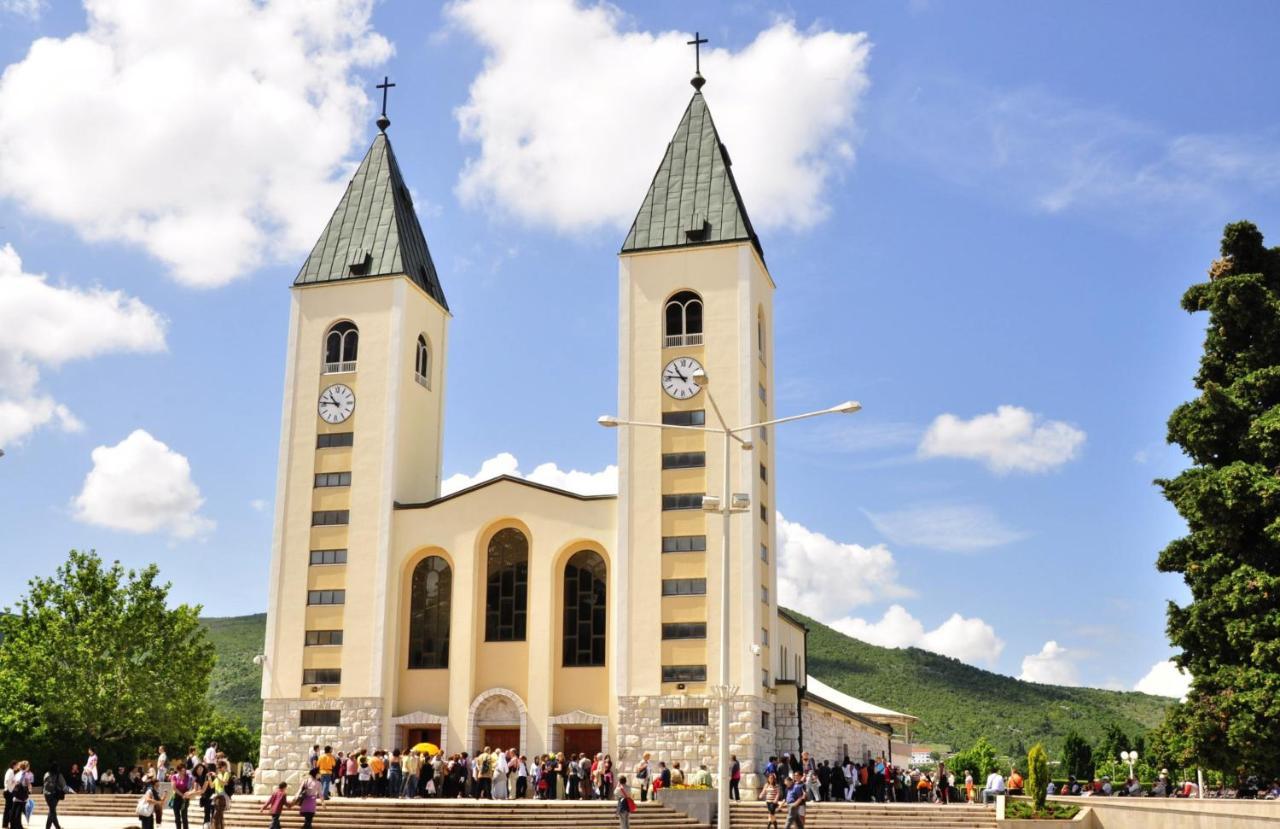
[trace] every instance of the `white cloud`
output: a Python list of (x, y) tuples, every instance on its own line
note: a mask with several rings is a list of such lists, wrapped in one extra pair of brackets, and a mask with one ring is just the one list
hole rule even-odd
[(1071, 686), (1080, 686), (1079, 671), (1075, 661), (1077, 657), (1074, 652), (1060, 645), (1055, 640), (1048, 640), (1039, 653), (1026, 655), (1023, 659), (1019, 679), (1038, 683)]
[(994, 472), (1001, 474), (1012, 472), (1043, 472), (1057, 467), (1075, 458), (1086, 437), (1084, 432), (1062, 421), (1047, 421), (1021, 407), (1002, 405), (993, 413), (979, 415), (967, 421), (950, 414), (939, 415), (928, 428), (918, 447), (918, 454), (925, 458), (942, 457), (961, 458), (981, 461)]
[(35, 214), (70, 225), (86, 239), (137, 244), (167, 265), (175, 278), (189, 286), (217, 286), (281, 257), (292, 258), (313, 244), (338, 197), (346, 172), (344, 158), (368, 130), (369, 96), (352, 78), (353, 69), (382, 62), (392, 53), (390, 43), (369, 29), (370, 0), (307, 2), (239, 0), (86, 0), (88, 28), (65, 37), (36, 39), (24, 59), (7, 67), (0, 79), (0, 192)]
[(270, 502), (264, 499), (252, 499), (250, 502), (250, 507), (257, 512), (265, 512), (270, 505)]
[[(487, 53), (485, 67), (472, 83), (468, 100), (458, 111), (462, 137), (480, 146), (462, 172), (457, 190), (464, 202), (497, 206), (523, 220), (576, 234), (598, 226), (624, 227), (632, 220), (687, 101), (691, 59), (688, 33), (632, 31), (624, 14), (609, 3), (581, 5), (573, 0), (460, 0), (447, 8), (449, 20), (479, 41)], [(729, 148), (747, 209), (758, 227), (806, 228), (825, 218), (829, 183), (852, 163), (858, 105), (868, 85), (869, 42), (864, 34), (817, 29), (798, 30), (792, 21), (781, 19), (736, 53), (722, 48), (704, 48), (702, 62), (709, 83), (705, 91), (723, 140)]]
[(597, 472), (586, 472), (575, 470), (561, 470), (554, 462), (547, 462), (537, 466), (530, 474), (525, 475), (519, 471), (519, 462), (512, 453), (503, 452), (484, 461), (476, 474), (455, 473), (442, 481), (441, 492), (446, 495), (499, 476), (507, 475), (585, 495), (613, 494), (617, 492), (618, 471), (616, 465), (609, 465)]
[(860, 618), (847, 617), (830, 623), (832, 627), (848, 635), (866, 642), (888, 648), (916, 647), (955, 658), (967, 663), (994, 666), (1005, 647), (1004, 641), (997, 636), (992, 626), (979, 618), (966, 618), (955, 612), (935, 629), (929, 631), (901, 605), (895, 604), (888, 608), (879, 622), (869, 622)]
[(100, 288), (87, 290), (50, 284), (45, 276), (25, 273), (18, 253), (9, 244), (0, 248), (0, 361), (0, 446), (20, 440), (39, 427), (56, 422), (64, 431), (77, 431), (82, 425), (69, 409), (41, 390), (39, 385), (41, 368), (55, 368), (70, 360), (85, 359), (109, 353), (158, 351), (165, 349), (164, 322), (158, 313), (135, 298)]
[(213, 529), (215, 523), (198, 513), (205, 500), (191, 477), (191, 467), (186, 457), (174, 451), (140, 428), (114, 446), (99, 446), (92, 451), (93, 467), (86, 477), (82, 490), (72, 501), (76, 519), (89, 524), (136, 533), (166, 532), (177, 538), (189, 538), (203, 534)]
[(1154, 665), (1136, 684), (1133, 689), (1140, 692), (1185, 700), (1191, 684), (1191, 677), (1171, 661), (1162, 661)]
[(779, 603), (810, 615), (824, 622), (845, 615), (852, 607), (889, 598), (907, 597), (914, 594), (899, 582), (898, 568), (891, 552), (885, 545), (865, 546), (837, 541), (788, 519), (777, 512), (777, 570)]
[(1094, 210), (1148, 222), (1172, 210), (1223, 211), (1238, 203), (1240, 192), (1265, 194), (1280, 191), (1280, 151), (1274, 133), (1173, 133), (1153, 122), (1143, 122), (1128, 115), (1059, 98), (1040, 89), (990, 89), (933, 79), (886, 97), (884, 132), (890, 137), (895, 158), (916, 158), (946, 178), (1002, 198), (1013, 198), (1033, 210), (1048, 213)]
[(1027, 537), (1026, 533), (1007, 526), (985, 506), (966, 504), (928, 504), (886, 512), (864, 512), (877, 530), (896, 544), (923, 547), (952, 552), (972, 552), (1018, 541)]
[(45, 0), (0, 0), (0, 12), (10, 13), (33, 20), (39, 18), (46, 4)]

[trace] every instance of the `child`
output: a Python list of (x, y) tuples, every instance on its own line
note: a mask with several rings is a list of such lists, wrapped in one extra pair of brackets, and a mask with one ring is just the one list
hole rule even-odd
[(777, 829), (777, 813), (781, 796), (776, 774), (771, 772), (767, 776), (767, 781), (760, 791), (759, 797), (766, 805), (769, 817), (767, 825), (768, 829)]
[(635, 811), (637, 807), (627, 787), (627, 779), (624, 775), (617, 778), (617, 811), (620, 829), (629, 829), (629, 821), (631, 813)]
[(281, 812), (288, 806), (288, 800), (286, 792), (287, 788), (287, 784), (283, 782), (278, 784), (277, 789), (261, 807), (260, 811), (271, 813), (272, 819), (270, 829), (280, 829)]

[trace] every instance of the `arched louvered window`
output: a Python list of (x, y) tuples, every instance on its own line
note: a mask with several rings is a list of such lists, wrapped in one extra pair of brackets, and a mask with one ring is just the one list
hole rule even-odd
[(496, 532), (488, 545), (487, 560), (485, 641), (524, 641), (526, 637), (528, 588), (528, 541), (523, 533), (513, 527)]
[(568, 666), (601, 666), (605, 665), (607, 570), (603, 558), (594, 551), (584, 550), (576, 553), (569, 559), (564, 571), (563, 652), (563, 665)]
[(355, 370), (358, 350), (359, 333), (355, 324), (349, 321), (342, 321), (333, 325), (326, 333), (324, 355), (324, 373), (350, 372)]
[(665, 347), (700, 345), (703, 340), (703, 305), (701, 297), (692, 291), (682, 291), (670, 297), (665, 307)]
[(452, 571), (447, 561), (441, 556), (429, 556), (417, 565), (412, 573), (409, 625), (409, 644), (408, 667), (412, 669), (448, 668), (452, 582)]
[(430, 358), (430, 348), (424, 335), (420, 334), (417, 339), (415, 362), (415, 380), (421, 385), (430, 389), (430, 373), (431, 369)]

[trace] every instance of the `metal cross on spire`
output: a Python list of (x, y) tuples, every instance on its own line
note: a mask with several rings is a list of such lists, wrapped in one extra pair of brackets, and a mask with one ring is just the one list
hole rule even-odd
[(382, 105), (381, 114), (377, 121), (377, 125), (381, 131), (385, 132), (386, 128), (390, 125), (390, 121), (387, 115), (387, 106), (388, 90), (395, 87), (397, 85), (389, 82), (389, 77), (385, 75), (383, 83), (376, 85), (376, 88), (382, 90)]
[(700, 72), (700, 45), (710, 42), (706, 39), (700, 37), (700, 33), (695, 30), (695, 38), (686, 44), (695, 46), (695, 76), (691, 79), (691, 83), (696, 90), (700, 90), (706, 82)]

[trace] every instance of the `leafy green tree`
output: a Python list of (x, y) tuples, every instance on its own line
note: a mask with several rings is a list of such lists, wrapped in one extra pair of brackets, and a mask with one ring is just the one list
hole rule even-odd
[(1094, 765), (1092, 747), (1074, 730), (1067, 733), (1063, 741), (1062, 762), (1065, 772), (1079, 779), (1092, 779), (1094, 771)]
[(198, 619), (199, 607), (166, 607), (169, 584), (157, 584), (158, 570), (153, 564), (139, 571), (126, 570), (117, 562), (107, 567), (95, 552), (72, 551), (53, 577), (32, 579), (24, 596), (0, 618), (0, 746), (9, 757), (19, 751), (40, 757), (79, 756), (87, 746), (95, 747), (105, 760), (133, 761), (141, 752), (150, 752), (169, 735), (193, 732), (192, 725), (205, 717), (205, 695), (214, 657)]
[(1121, 751), (1128, 751), (1133, 749), (1132, 740), (1114, 723), (1108, 723), (1104, 728), (1102, 738), (1098, 745), (1096, 759), (1101, 762), (1118, 762)]
[(1042, 744), (1036, 743), (1027, 754), (1027, 764), (1028, 772), (1026, 780), (1026, 791), (1033, 800), (1035, 810), (1039, 811), (1044, 809), (1047, 797), (1047, 788), (1050, 781), (1050, 775), (1047, 754)]
[(1168, 439), (1187, 453), (1193, 465), (1174, 478), (1156, 482), (1190, 527), (1190, 533), (1165, 547), (1156, 564), (1162, 572), (1181, 573), (1192, 595), (1188, 605), (1169, 604), (1167, 631), (1179, 653), (1174, 660), (1194, 678), (1186, 703), (1170, 714), (1170, 721), (1186, 738), (1184, 756), (1218, 769), (1247, 769), (1270, 775), (1280, 772), (1280, 554), (1280, 248), (1266, 249), (1261, 232), (1250, 222), (1236, 222), (1225, 227), (1218, 259), (1209, 270), (1209, 280), (1189, 287), (1181, 302), (1185, 311), (1209, 313), (1204, 352), (1194, 381), (1201, 395), (1175, 409), (1168, 422)]
[(210, 713), (197, 731), (195, 744), (202, 748), (214, 741), (234, 764), (249, 758), (256, 763), (259, 749), (258, 736), (237, 719), (215, 712)]
[(974, 745), (966, 750), (952, 755), (947, 761), (948, 769), (955, 772), (959, 780), (965, 770), (972, 772), (975, 780), (979, 782), (984, 781), (989, 773), (997, 768), (998, 764), (995, 749), (985, 737), (980, 737)]

